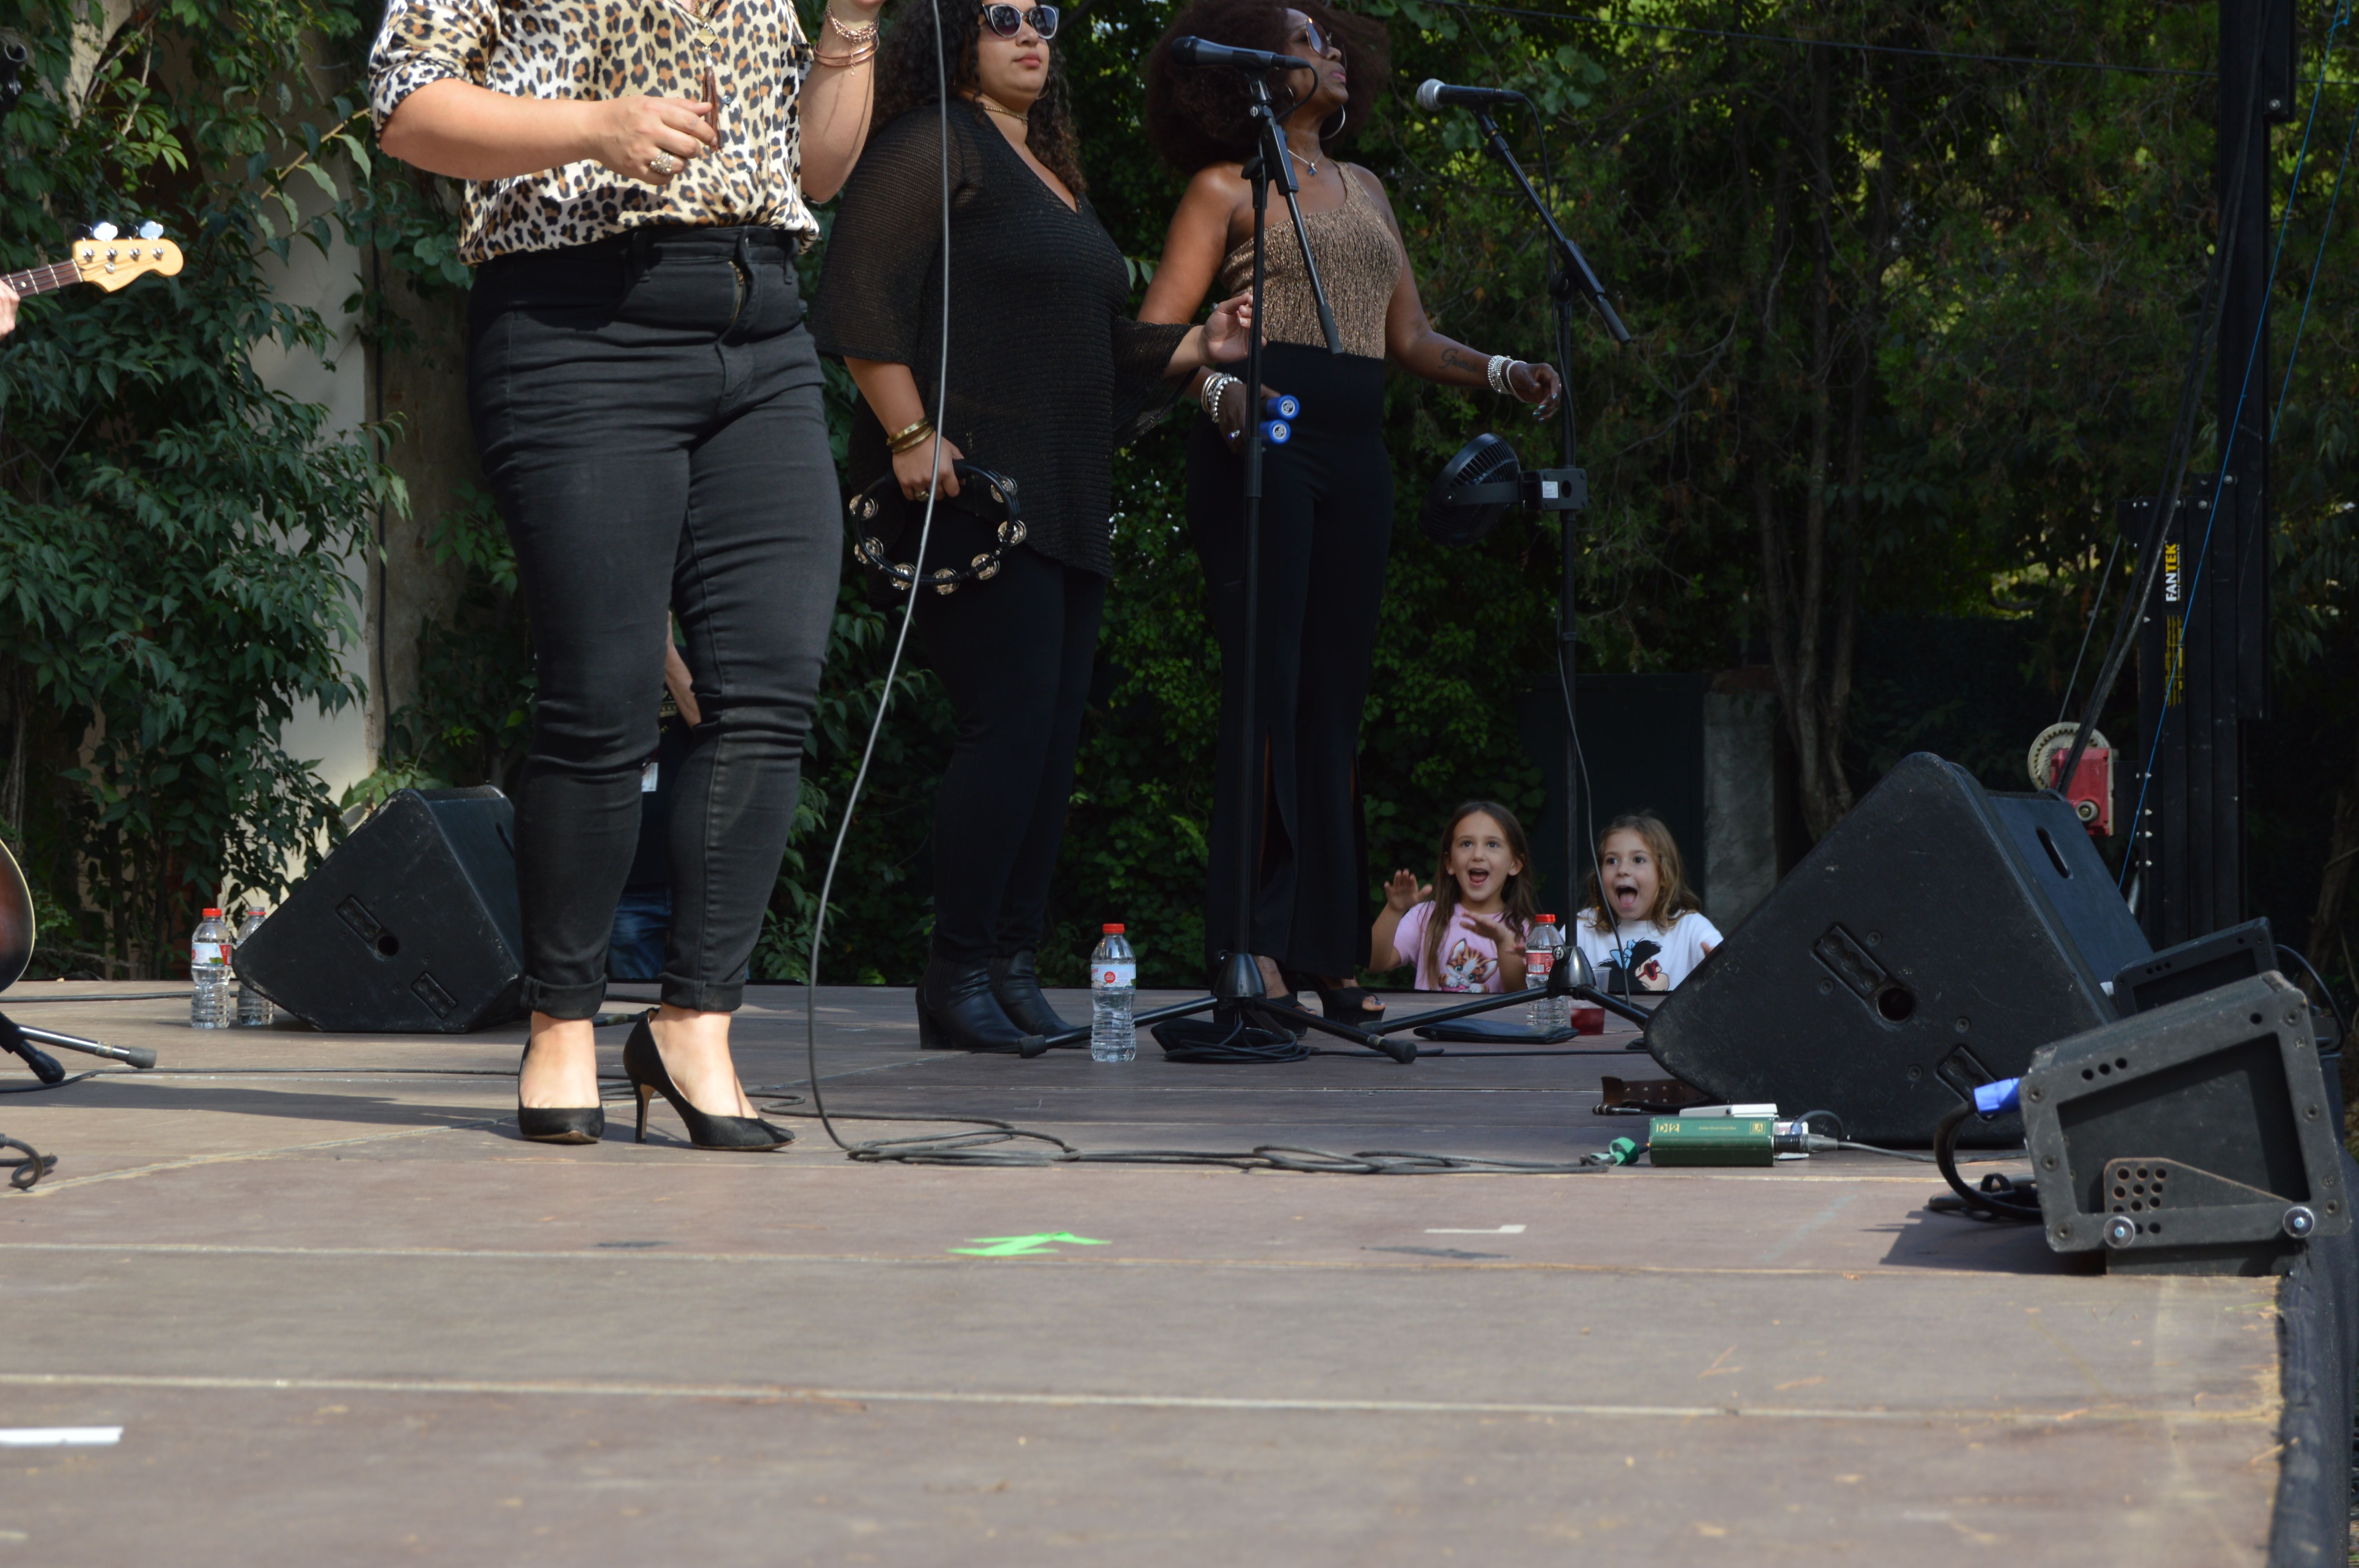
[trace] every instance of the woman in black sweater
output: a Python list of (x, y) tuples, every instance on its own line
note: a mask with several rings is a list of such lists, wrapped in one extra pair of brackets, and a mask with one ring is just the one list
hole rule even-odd
[[(1032, 968), (1064, 820), (1111, 557), (1111, 450), (1126, 429), (1199, 369), (1245, 354), (1242, 301), (1223, 304), (1202, 328), (1130, 321), (1124, 259), (1086, 201), (1062, 81), (1051, 46), (1059, 17), (1054, 5), (950, 5), (937, 34), (935, 0), (905, 0), (881, 47), (877, 121), (834, 224), (812, 327), (821, 351), (842, 357), (862, 394), (848, 464), (855, 491), (891, 470), (906, 501), (903, 536), (910, 540), (929, 482), (954, 497), (962, 456), (1016, 481), (1027, 536), (990, 580), (971, 580), (947, 595), (921, 587), (912, 606), (926, 652), (951, 696), (959, 730), (935, 820), (935, 930), (918, 1008), (924, 1044), (1000, 1051), (1065, 1027), (1041, 996)], [(968, 563), (989, 541), (977, 522), (938, 504), (925, 571)], [(946, 138), (951, 211), (948, 386), (935, 400), (944, 307), (940, 216)], [(938, 93), (938, 68), (951, 88), (946, 116)]]

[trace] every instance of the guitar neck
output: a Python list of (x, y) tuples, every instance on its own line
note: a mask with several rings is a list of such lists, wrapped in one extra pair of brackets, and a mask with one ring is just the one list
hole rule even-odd
[(6, 275), (4, 281), (20, 297), (49, 292), (82, 282), (81, 272), (71, 264), (59, 263)]

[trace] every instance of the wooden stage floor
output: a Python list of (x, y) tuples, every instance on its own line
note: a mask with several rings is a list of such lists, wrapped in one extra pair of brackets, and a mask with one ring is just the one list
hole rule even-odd
[[(1756, 1171), (1375, 1177), (1088, 1166), (992, 1171), (853, 1164), (812, 1124), (779, 1156), (697, 1153), (661, 1105), (644, 1147), (617, 1103), (603, 1144), (566, 1150), (518, 1141), (511, 1111), (521, 1026), (461, 1038), (192, 1032), (162, 987), (22, 984), (4, 1002), (19, 1021), (157, 1049), (161, 1066), (0, 1101), (0, 1130), (60, 1158), (36, 1194), (0, 1194), (0, 1428), (122, 1426), (113, 1446), (0, 1447), (0, 1564), (560, 1563), (1268, 1564), (1762, 1563), (2213, 1564), (2263, 1562), (2278, 1467), (2274, 1281), (2107, 1277), (2065, 1267), (2033, 1232), (1927, 1216), (1931, 1169), (1852, 1154)], [(906, 990), (823, 989), (818, 1016), (831, 1109), (1019, 1119), (1089, 1147), (1389, 1149), (1559, 1161), (1634, 1129), (1592, 1113), (1601, 1075), (1653, 1076), (1616, 1035), (1582, 1054), (1504, 1056), (1467, 1046), (1405, 1066), (1355, 1054), (1279, 1066), (1099, 1065), (1072, 1052), (1032, 1062), (919, 1052)], [(803, 1087), (801, 990), (757, 987), (737, 1030), (748, 1084)], [(853, 1122), (853, 1137), (920, 1132), (924, 1125)], [(624, 1031), (600, 1031), (609, 1071)]]

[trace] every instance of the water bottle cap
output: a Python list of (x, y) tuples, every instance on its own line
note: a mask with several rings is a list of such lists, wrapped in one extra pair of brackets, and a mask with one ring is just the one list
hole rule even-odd
[(215, 907), (208, 907), (202, 910), (202, 917), (206, 919), (218, 919), (222, 914), (222, 909)]
[(1102, 926), (1102, 935), (1124, 935), (1125, 930), (1125, 925), (1121, 924), (1106, 924)]
[(1552, 914), (1541, 914), (1537, 916), (1538, 924), (1554, 925), (1557, 917)]

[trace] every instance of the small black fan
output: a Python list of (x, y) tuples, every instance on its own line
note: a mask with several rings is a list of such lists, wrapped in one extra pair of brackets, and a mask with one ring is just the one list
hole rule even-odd
[(1521, 466), (1513, 447), (1495, 434), (1484, 432), (1464, 446), (1440, 472), (1430, 490), (1420, 521), (1427, 535), (1443, 546), (1469, 546), (1484, 537), (1506, 514), (1519, 507), (1521, 501)]

